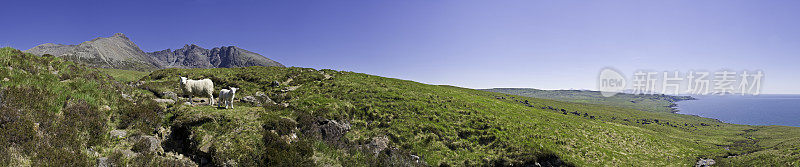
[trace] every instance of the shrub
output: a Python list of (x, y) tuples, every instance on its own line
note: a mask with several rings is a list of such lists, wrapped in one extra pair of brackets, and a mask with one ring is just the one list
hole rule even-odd
[(118, 128), (123, 129), (129, 128), (133, 129), (137, 129), (147, 134), (152, 134), (155, 129), (160, 126), (162, 121), (161, 116), (164, 112), (162, 107), (161, 107), (155, 102), (151, 100), (139, 99), (137, 105), (131, 102), (126, 102), (122, 104), (118, 113), (119, 115), (117, 119), (119, 121)]
[(85, 100), (79, 99), (73, 100), (68, 100), (66, 107), (62, 111), (65, 117), (64, 121), (66, 125), (74, 127), (81, 132), (85, 132), (86, 138), (88, 138), (88, 145), (97, 145), (102, 143), (105, 135), (107, 131), (106, 128), (106, 121), (107, 115), (105, 112), (101, 112), (98, 108), (94, 106), (90, 106)]
[[(311, 142), (306, 139), (301, 139), (291, 143), (283, 139), (280, 135), (288, 135), (293, 132), (297, 125), (294, 121), (286, 118), (282, 118), (275, 116), (268, 116), (265, 121), (263, 127), (263, 142), (266, 147), (265, 158), (264, 162), (266, 162), (268, 166), (313, 166), (313, 160), (310, 158), (314, 151), (312, 147)], [(274, 130), (278, 133), (273, 133), (272, 130)]]
[(314, 166), (314, 162), (311, 158), (311, 155), (313, 155), (313, 149), (310, 142), (304, 139), (294, 142), (290, 144), (283, 140), (278, 134), (265, 130), (263, 136), (264, 136), (263, 140), (266, 146), (266, 155), (261, 157), (265, 158), (264, 162), (266, 162), (267, 166)]
[(285, 118), (280, 118), (276, 116), (274, 117), (267, 118), (267, 120), (263, 125), (265, 130), (274, 130), (280, 135), (288, 135), (293, 132), (293, 131), (297, 126), (297, 124), (293, 121), (289, 119)]

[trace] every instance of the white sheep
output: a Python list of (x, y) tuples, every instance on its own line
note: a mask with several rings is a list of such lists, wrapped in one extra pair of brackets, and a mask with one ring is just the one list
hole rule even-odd
[(226, 89), (222, 89), (219, 94), (218, 107), (221, 107), (221, 105), (225, 105), (225, 109), (227, 109), (229, 104), (232, 109), (233, 109), (233, 100), (235, 97), (235, 95), (236, 91), (240, 88), (231, 87), (230, 90)]
[(209, 98), (209, 105), (213, 105), (214, 102), (213, 93), (214, 90), (213, 81), (209, 79), (196, 80), (192, 80), (188, 79), (185, 77), (180, 77), (180, 86), (184, 93), (185, 94), (189, 95), (189, 101), (191, 105), (193, 95), (203, 96), (207, 95)]

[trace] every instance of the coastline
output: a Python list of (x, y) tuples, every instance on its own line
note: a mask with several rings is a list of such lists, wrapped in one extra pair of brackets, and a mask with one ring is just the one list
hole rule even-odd
[(797, 101), (800, 95), (771, 95), (747, 96), (702, 96), (694, 98), (694, 100), (704, 100), (695, 102), (688, 102), (681, 104), (677, 103), (684, 100), (672, 102), (676, 105), (671, 105), (672, 113), (696, 116), (715, 120), (721, 122), (731, 124), (758, 126), (766, 126), (775, 125), (796, 127), (800, 127), (800, 123), (795, 119), (800, 114), (794, 109), (799, 106)]
[[(671, 113), (677, 114), (681, 114), (677, 112), (681, 111), (678, 109), (678, 105), (677, 103), (682, 101), (697, 100), (698, 100), (697, 98), (692, 96), (686, 95), (680, 95), (678, 96), (672, 96), (675, 97), (683, 97), (681, 98), (674, 98), (673, 101), (670, 101), (671, 104), (665, 107), (671, 108)], [(685, 113), (684, 115), (686, 115)]]
[[(694, 97), (690, 96), (689, 97), (691, 98), (687, 99), (683, 99), (672, 102), (671, 101), (672, 105), (668, 106), (672, 109), (672, 113), (675, 114), (679, 114), (684, 115), (693, 116), (710, 119), (714, 120), (721, 123), (735, 124), (737, 123), (733, 123), (725, 122), (721, 120), (716, 118), (706, 117), (699, 115), (684, 113), (677, 113), (681, 111), (680, 110), (677, 103), (682, 101), (697, 100), (701, 100)], [(737, 124), (740, 125), (750, 125), (748, 124)]]

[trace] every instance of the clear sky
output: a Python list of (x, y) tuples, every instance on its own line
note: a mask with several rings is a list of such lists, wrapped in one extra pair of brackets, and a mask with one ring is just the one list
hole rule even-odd
[(765, 73), (763, 93), (800, 93), (799, 65), (800, 55), (800, 1), (711, 1), (533, 1), (408, 0), (396, 1), (262, 1), (180, 0), (144, 1), (103, 0), (93, 1), (45, 1), (27, 0), (4, 2), (0, 15), (0, 45), (26, 49), (44, 43), (75, 44), (98, 37), (110, 36), (118, 32), (124, 33), (146, 52), (181, 47), (185, 44), (196, 44), (206, 48), (234, 45), (259, 53), (288, 66), (293, 66), (352, 71), (427, 83), (452, 85), (471, 88), (524, 87), (547, 89), (595, 89), (597, 75), (602, 67), (614, 67), (630, 78), (637, 69), (677, 71), (730, 69), (736, 71), (762, 69)]

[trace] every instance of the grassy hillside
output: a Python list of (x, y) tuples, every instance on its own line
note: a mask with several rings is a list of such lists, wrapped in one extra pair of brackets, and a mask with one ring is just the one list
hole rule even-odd
[(674, 102), (685, 100), (693, 100), (693, 98), (689, 96), (672, 96), (660, 94), (652, 94), (654, 95), (644, 94), (638, 95), (621, 93), (611, 97), (604, 97), (597, 91), (569, 90), (543, 90), (527, 88), (496, 88), (492, 89), (484, 89), (485, 91), (503, 93), (522, 96), (573, 102), (579, 103), (600, 104), (631, 108), (645, 111), (662, 112), (675, 112), (673, 107), (675, 106)]
[[(603, 105), (565, 102), (517, 96), (446, 86), (427, 85), (414, 82), (355, 73), (297, 68), (279, 68), (251, 67), (250, 68), (189, 70), (173, 69), (156, 71), (143, 79), (148, 83), (142, 87), (159, 92), (177, 89), (175, 76), (188, 76), (192, 78), (210, 78), (222, 88), (228, 86), (241, 87), (245, 96), (259, 91), (268, 92), (279, 103), (287, 103), (288, 107), (266, 108), (265, 113), (285, 113), (277, 115), (301, 123), (300, 119), (306, 115), (350, 123), (352, 127), (345, 137), (344, 143), (364, 144), (377, 137), (388, 136), (391, 146), (409, 154), (421, 157), (429, 165), (469, 165), (501, 163), (561, 162), (582, 166), (599, 164), (622, 165), (654, 164), (684, 166), (693, 164), (701, 157), (715, 158), (722, 163), (733, 162), (740, 163), (739, 159), (726, 159), (721, 157), (732, 155), (751, 156), (750, 152), (760, 152), (767, 148), (786, 151), (782, 158), (774, 158), (770, 163), (785, 164), (796, 163), (797, 157), (788, 152), (793, 148), (766, 144), (778, 141), (792, 141), (799, 132), (797, 128), (752, 126), (726, 124), (710, 119), (664, 112), (647, 112), (628, 108)], [(323, 152), (322, 157), (339, 157), (334, 163), (354, 159), (340, 150)], [(761, 136), (775, 135), (758, 131), (778, 129), (788, 132), (777, 137), (757, 139)], [(272, 81), (283, 82), (276, 87), (271, 85)], [(328, 145), (332, 143), (317, 143)]]
[(114, 79), (121, 82), (126, 83), (132, 82), (133, 81), (137, 81), (143, 77), (149, 74), (149, 72), (138, 71), (128, 70), (118, 69), (98, 68), (101, 71), (110, 76)]
[[(98, 70), (82, 67), (53, 58), (42, 58), (24, 54), (6, 47), (0, 54), (0, 62), (5, 68), (0, 68), (0, 76), (11, 80), (2, 82), (4, 95), (0, 130), (3, 146), (0, 151), (0, 166), (29, 164), (33, 166), (75, 164), (80, 166), (91, 165), (107, 160), (114, 164), (176, 166), (208, 165), (219, 166), (291, 166), (466, 166), (489, 165), (604, 166), (691, 166), (701, 158), (712, 158), (723, 166), (749, 166), (769, 164), (776, 166), (800, 166), (800, 128), (778, 126), (752, 126), (721, 123), (712, 119), (662, 112), (651, 112), (622, 106), (558, 101), (446, 86), (428, 85), (415, 82), (350, 72), (291, 67), (255, 67), (220, 69), (165, 69), (152, 72), (133, 85), (121, 84)], [(178, 75), (195, 79), (208, 78), (214, 81), (216, 90), (229, 87), (238, 87), (236, 108), (227, 110), (201, 104), (185, 105), (186, 100), (178, 89)], [(161, 140), (158, 151), (148, 151), (148, 143), (138, 139), (153, 136)], [(156, 103), (148, 99), (171, 98), (169, 91), (179, 95), (175, 103)], [(255, 96), (263, 105), (242, 101), (247, 96)], [(31, 99), (9, 98), (15, 92)], [(78, 105), (69, 101), (86, 101), (86, 105)], [(128, 132), (122, 137), (114, 132)]]
[[(154, 134), (153, 130), (160, 126), (164, 109), (152, 101), (145, 91), (128, 86), (115, 81), (100, 71), (53, 57), (40, 57), (27, 54), (11, 48), (0, 48), (0, 55), (0, 119), (0, 166), (94, 166), (100, 157), (110, 157), (117, 160), (123, 159), (119, 148), (131, 148), (133, 143), (110, 136), (112, 130), (122, 129), (138, 136)], [(181, 163), (178, 158), (156, 157), (151, 153), (137, 153), (139, 158), (129, 159), (143, 165), (164, 165)]]

